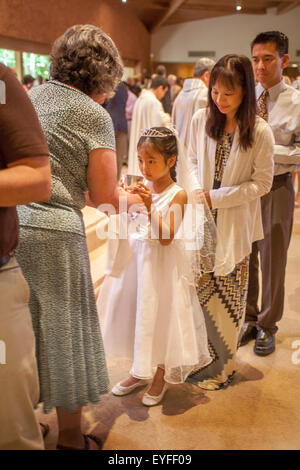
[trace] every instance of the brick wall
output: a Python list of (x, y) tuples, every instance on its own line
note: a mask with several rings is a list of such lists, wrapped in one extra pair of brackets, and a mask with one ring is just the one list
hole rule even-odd
[(142, 23), (126, 5), (112, 0), (10, 0), (1, 0), (0, 23), (0, 47), (46, 54), (50, 52), (52, 42), (69, 27), (75, 24), (94, 24), (101, 27), (115, 42), (125, 62), (143, 67), (148, 66), (150, 50), (150, 34)]

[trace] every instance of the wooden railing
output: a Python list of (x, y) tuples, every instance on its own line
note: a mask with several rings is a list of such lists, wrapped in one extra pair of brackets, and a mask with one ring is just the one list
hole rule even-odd
[(106, 247), (107, 243), (105, 239), (100, 240), (97, 234), (97, 226), (103, 230), (107, 226), (108, 220), (107, 216), (104, 214), (91, 207), (86, 206), (82, 211), (84, 220), (87, 240), (87, 244), (91, 266), (91, 271), (96, 299), (97, 297), (104, 278), (104, 271), (106, 259)]

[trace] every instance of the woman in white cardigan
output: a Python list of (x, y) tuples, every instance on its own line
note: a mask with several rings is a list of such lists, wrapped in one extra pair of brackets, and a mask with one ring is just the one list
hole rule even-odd
[(211, 389), (219, 389), (231, 382), (235, 371), (235, 361), (239, 332), (244, 320), (248, 281), (249, 257), (253, 241), (263, 238), (260, 203), (260, 197), (270, 191), (273, 177), (273, 155), (274, 141), (272, 131), (266, 121), (256, 115), (255, 84), (250, 60), (246, 56), (228, 55), (220, 59), (211, 72), (208, 107), (195, 113), (192, 121), (188, 155), (190, 185), (196, 198), (205, 198), (214, 216), (221, 242), (216, 249), (218, 260), (222, 256), (223, 263), (216, 266), (214, 272), (203, 275), (196, 280), (199, 299), (204, 312), (213, 362), (208, 366), (195, 372), (188, 380), (202, 388)]

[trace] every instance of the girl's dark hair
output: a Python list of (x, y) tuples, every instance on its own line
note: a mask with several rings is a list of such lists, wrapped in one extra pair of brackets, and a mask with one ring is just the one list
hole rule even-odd
[(226, 115), (220, 112), (213, 100), (211, 94), (213, 86), (218, 81), (230, 89), (234, 90), (237, 85), (241, 85), (243, 96), (242, 101), (236, 113), (236, 117), (239, 128), (240, 136), (240, 145), (245, 150), (253, 145), (253, 134), (256, 117), (256, 107), (255, 84), (251, 61), (245, 55), (240, 55), (230, 54), (223, 57), (219, 60), (212, 70), (210, 78), (208, 96), (208, 114), (206, 124), (206, 131), (208, 135), (216, 141), (220, 141), (225, 127), (226, 119)]
[[(138, 141), (137, 148), (144, 144), (151, 144), (155, 150), (159, 153), (164, 156), (165, 163), (167, 163), (168, 159), (176, 155), (176, 161), (174, 165), (170, 168), (170, 175), (173, 181), (176, 182), (176, 166), (178, 154), (178, 150), (176, 137), (173, 132), (169, 129), (165, 127), (152, 127), (145, 132), (145, 135), (142, 135)], [(164, 136), (159, 136), (160, 133)], [(156, 136), (155, 134), (159, 134)]]

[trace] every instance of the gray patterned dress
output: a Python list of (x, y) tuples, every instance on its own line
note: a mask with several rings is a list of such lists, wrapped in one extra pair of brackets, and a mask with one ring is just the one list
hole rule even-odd
[[(203, 310), (206, 323), (210, 353), (213, 360), (209, 365), (198, 370), (186, 380), (205, 389), (214, 390), (223, 388), (230, 383), (234, 376), (236, 364), (236, 355), (239, 331), (244, 321), (248, 285), (249, 255), (243, 261), (236, 265), (234, 270), (226, 276), (216, 276), (212, 273), (205, 274), (195, 281), (199, 301)], [(219, 189), (230, 151), (234, 135), (225, 133), (222, 138), (221, 142), (217, 144), (215, 163), (215, 176), (213, 189)], [(217, 222), (217, 209), (212, 212)]]
[(40, 400), (44, 405), (44, 412), (49, 412), (53, 407), (60, 406), (72, 413), (89, 402), (95, 403), (99, 401), (99, 396), (110, 391), (105, 359), (94, 294), (81, 209), (85, 206), (85, 192), (87, 188), (87, 172), (89, 153), (96, 148), (106, 148), (114, 150), (115, 146), (112, 120), (104, 109), (85, 94), (59, 82), (53, 81), (32, 90), (30, 96), (37, 112), (47, 139), (50, 153), (52, 176), (52, 195), (48, 203), (35, 203), (18, 208), (21, 230), (17, 257), (31, 290), (30, 307), (36, 339), (36, 350), (40, 381)]

